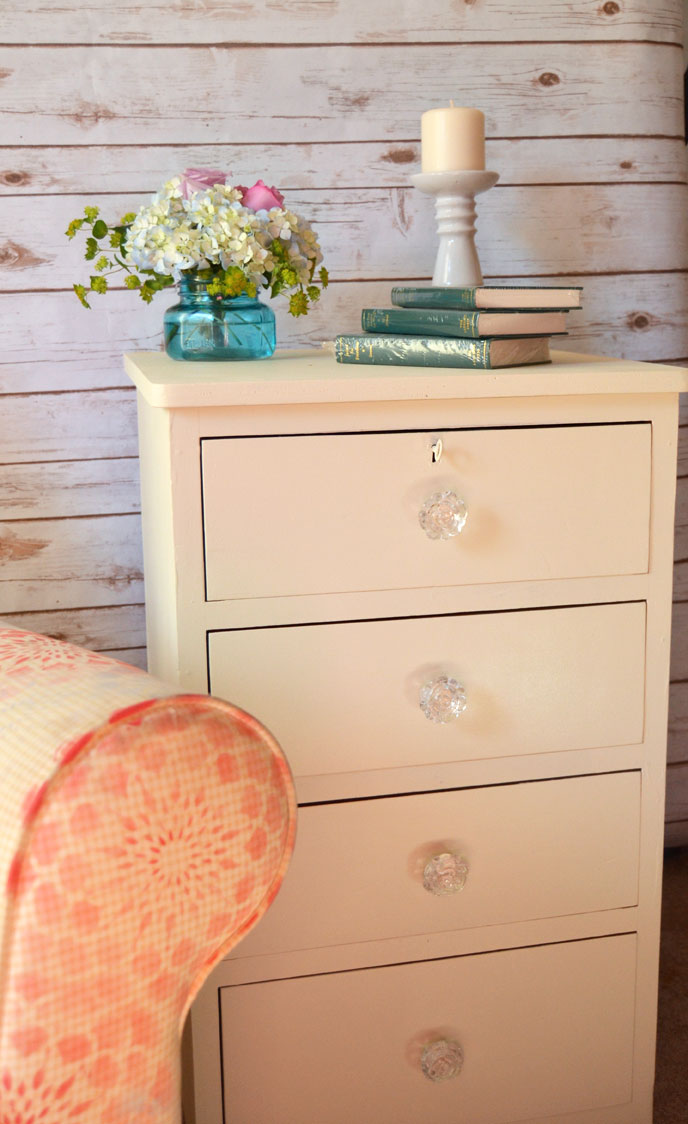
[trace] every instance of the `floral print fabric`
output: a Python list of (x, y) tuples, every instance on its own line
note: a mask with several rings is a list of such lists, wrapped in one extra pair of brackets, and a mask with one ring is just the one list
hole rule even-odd
[(133, 668), (66, 644), (17, 630), (0, 628), (0, 871), (5, 889), (0, 968), (0, 1124), (176, 1124), (179, 1120), (179, 1038), (188, 1007), (209, 970), (257, 921), (279, 889), (294, 843), (295, 799), (289, 770), (277, 744), (256, 720), (226, 703), (202, 696), (173, 696), (170, 687)]

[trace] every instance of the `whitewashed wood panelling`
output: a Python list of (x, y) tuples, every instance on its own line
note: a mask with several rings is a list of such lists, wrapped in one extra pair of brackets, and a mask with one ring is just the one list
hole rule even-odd
[[(256, 175), (256, 150), (254, 144), (199, 144), (146, 147), (119, 145), (89, 145), (86, 161), (82, 145), (34, 147), (9, 146), (1, 150), (0, 195), (69, 194), (86, 195), (153, 193), (158, 187), (162, 176), (201, 162), (202, 166), (230, 170), (238, 182), (246, 182)], [(500, 171), (500, 185), (685, 181), (685, 145), (682, 137), (607, 136), (603, 137), (486, 138), (486, 165)], [(261, 163), (282, 190), (334, 189), (351, 180), (376, 188), (409, 186), (409, 175), (420, 168), (420, 145), (416, 141), (261, 144)]]
[[(429, 277), (435, 250), (432, 202), (409, 186), (409, 175), (419, 168), (420, 114), (450, 98), (486, 110), (488, 166), (500, 172), (500, 185), (478, 201), (478, 240), (486, 281), (584, 284), (585, 304), (562, 348), (669, 362), (688, 361), (688, 247), (685, 148), (683, 138), (682, 0), (567, 0), (558, 4), (431, 0), (320, 0), (304, 3), (287, 0), (179, 0), (175, 3), (95, 0), (5, 0), (0, 17), (0, 303), (0, 614), (6, 619), (144, 664), (144, 648), (135, 401), (121, 364), (122, 351), (160, 347), (162, 311), (175, 297), (168, 293), (148, 307), (124, 289), (94, 300), (91, 314), (79, 307), (70, 285), (89, 273), (78, 243), (68, 244), (63, 229), (88, 201), (113, 218), (137, 205), (167, 177), (191, 164), (230, 169), (240, 183), (261, 177), (287, 191), (289, 203), (315, 221), (334, 280), (314, 313), (295, 322), (276, 301), (281, 346), (306, 346), (358, 327), (361, 307), (387, 303), (391, 283)], [(688, 836), (688, 407), (681, 433), (678, 489), (668, 817), (674, 842)]]
[[(428, 106), (444, 104), (454, 91), (463, 103), (478, 104), (485, 111), (488, 134), (505, 137), (618, 134), (680, 136), (683, 128), (681, 51), (672, 45), (643, 42), (492, 43), (488, 58), (484, 44), (271, 46), (157, 47), (146, 51), (131, 47), (8, 47), (0, 49), (4, 144), (129, 144), (135, 138), (141, 143), (270, 143), (418, 139), (420, 115)], [(639, 97), (629, 97), (630, 77)], [(26, 81), (31, 73), (40, 73), (40, 82)]]
[(9, 4), (10, 11), (3, 12), (3, 40), (8, 43), (54, 43), (58, 40), (65, 43), (213, 43), (225, 40), (235, 43), (369, 42), (500, 42), (509, 37), (524, 40), (648, 39), (670, 43), (681, 42), (681, 14), (673, 0), (605, 0), (543, 5), (542, 0), (521, 0), (516, 8), (507, 0), (478, 3), (473, 0), (450, 4), (444, 0), (377, 0), (373, 4), (360, 0), (320, 0), (296, 4), (283, 0), (265, 6), (259, 3), (238, 3), (234, 0), (178, 0), (173, 5), (159, 0), (144, 5), (134, 0), (114, 5), (108, 0), (89, 0), (88, 5), (56, 6), (53, 0)]
[[(83, 310), (71, 290), (41, 292), (41, 320), (27, 325), (25, 293), (4, 293), (1, 298), (5, 314), (0, 320), (0, 393), (10, 394), (130, 386), (122, 368), (121, 352), (133, 350), (157, 350), (161, 345), (162, 310), (177, 297), (172, 293), (162, 295), (150, 306), (123, 290), (92, 298), (92, 311)], [(562, 349), (595, 354), (622, 355), (642, 360), (672, 361), (684, 355), (688, 333), (688, 273), (662, 272), (603, 276), (571, 274), (556, 278), (560, 285), (584, 285), (585, 309), (569, 316), (569, 334), (557, 343)], [(280, 346), (310, 346), (332, 337), (335, 331), (359, 331), (361, 307), (389, 305), (390, 280), (359, 282), (334, 282), (308, 316), (296, 320), (287, 314), (284, 301), (274, 301)], [(536, 283), (551, 283), (551, 279), (538, 274), (528, 279)], [(500, 275), (488, 279), (495, 282), (514, 280)]]
[(111, 457), (129, 457), (137, 455), (138, 449), (135, 393), (132, 388), (83, 392), (45, 393), (38, 400), (29, 394), (8, 395), (2, 399), (2, 424), (0, 428), (0, 464), (16, 464), (22, 462), (101, 459)]
[(138, 459), (135, 455), (118, 458), (30, 463), (0, 464), (0, 511), (3, 519), (23, 520), (34, 519), (67, 518), (89, 515), (108, 515), (140, 511)]
[(3, 523), (0, 541), (0, 561), (3, 573), (3, 616), (30, 606), (35, 610), (135, 603), (143, 599), (143, 583), (139, 517), (135, 515), (118, 515), (56, 520), (48, 519)]
[[(16, 627), (50, 635), (94, 650), (112, 652), (135, 651), (145, 653), (145, 615), (143, 603), (105, 606), (65, 610), (55, 609), (46, 611), (30, 609), (15, 613), (4, 613), (2, 619), (4, 623)], [(115, 657), (128, 662), (123, 655)], [(144, 666), (139, 659), (136, 666)]]
[[(639, 269), (638, 241), (644, 244), (642, 271), (683, 269), (688, 235), (688, 190), (685, 184), (651, 184), (496, 187), (481, 198), (476, 241), (484, 274), (518, 278), (530, 275), (537, 260), (540, 274), (558, 275), (565, 260), (568, 273), (591, 273), (591, 258), (603, 262), (607, 273), (623, 273)], [(415, 278), (431, 275), (436, 251), (433, 200), (410, 187), (381, 189), (335, 189), (323, 194), (312, 190), (291, 192), (287, 203), (297, 212), (309, 216), (319, 231), (321, 243), (332, 279)], [(63, 235), (70, 218), (82, 214), (87, 196), (5, 198), (0, 219), (0, 239), (6, 248), (0, 256), (0, 287), (16, 291), (31, 287), (67, 288), (88, 275), (89, 265), (83, 261), (83, 239), (67, 240)], [(140, 196), (108, 196), (104, 217), (116, 220), (145, 201)]]

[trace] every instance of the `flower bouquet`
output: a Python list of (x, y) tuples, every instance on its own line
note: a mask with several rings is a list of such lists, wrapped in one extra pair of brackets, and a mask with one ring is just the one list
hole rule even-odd
[[(168, 181), (137, 214), (126, 214), (119, 223), (110, 226), (101, 218), (98, 207), (86, 207), (83, 216), (72, 221), (65, 232), (70, 239), (86, 227), (85, 259), (94, 263), (89, 285), (74, 284), (74, 292), (87, 309), (89, 293), (106, 293), (111, 275), (125, 273), (124, 286), (135, 291), (148, 303), (156, 293), (179, 282), (182, 303), (166, 313), (165, 336), (167, 350), (176, 358), (233, 358), (256, 357), (242, 345), (246, 325), (261, 323), (261, 356), (274, 350), (274, 314), (257, 300), (260, 289), (269, 289), (270, 295), (289, 294), (289, 313), (303, 316), (328, 282), (327, 270), (321, 266), (322, 255), (316, 235), (306, 221), (284, 206), (283, 194), (259, 180), (250, 188), (229, 184), (227, 174), (209, 169), (189, 169)], [(272, 346), (266, 350), (272, 332)]]

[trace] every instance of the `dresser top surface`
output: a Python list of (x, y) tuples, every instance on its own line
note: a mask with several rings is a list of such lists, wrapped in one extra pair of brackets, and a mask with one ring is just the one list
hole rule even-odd
[(339, 364), (328, 351), (314, 349), (277, 351), (270, 359), (238, 362), (177, 362), (161, 352), (135, 352), (125, 355), (125, 370), (149, 405), (163, 408), (214, 407), (311, 403), (506, 398), (604, 394), (661, 394), (688, 391), (688, 370), (671, 366), (553, 350), (551, 364), (490, 370), (432, 369), (413, 367)]

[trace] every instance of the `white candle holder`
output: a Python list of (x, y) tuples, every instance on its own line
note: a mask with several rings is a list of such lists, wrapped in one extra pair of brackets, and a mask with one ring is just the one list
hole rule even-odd
[(432, 283), (436, 287), (467, 287), (482, 284), (483, 280), (479, 260), (474, 241), (476, 216), (475, 196), (487, 190), (497, 182), (500, 174), (490, 171), (443, 171), (414, 174), (410, 177), (413, 185), (421, 191), (436, 197), (436, 218), (439, 243)]

